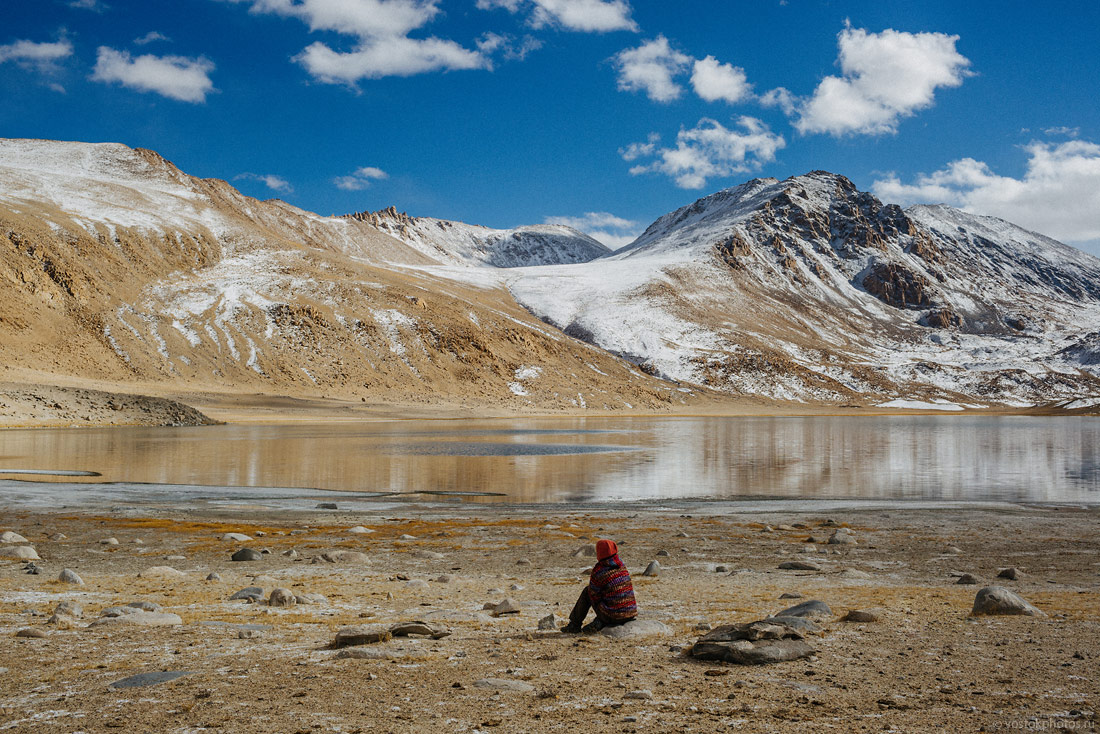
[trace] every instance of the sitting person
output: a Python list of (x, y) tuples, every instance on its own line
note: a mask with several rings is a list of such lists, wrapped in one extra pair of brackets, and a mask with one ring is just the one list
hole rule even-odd
[[(580, 632), (593, 633), (605, 627), (620, 625), (635, 619), (637, 608), (630, 573), (619, 557), (617, 546), (613, 541), (600, 539), (596, 545), (597, 562), (591, 572), (589, 584), (583, 589), (570, 615), (570, 622), (560, 630), (564, 633), (576, 634)], [(590, 609), (595, 611), (596, 617), (590, 624), (581, 627)]]

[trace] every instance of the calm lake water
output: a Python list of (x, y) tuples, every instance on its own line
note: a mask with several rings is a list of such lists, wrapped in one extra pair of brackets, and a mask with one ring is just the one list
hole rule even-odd
[[(458, 499), (467, 501), (560, 502), (751, 498), (1041, 502), (1100, 504), (1100, 418), (903, 416), (895, 417), (669, 418), (562, 418), (479, 421), (418, 421), (184, 428), (133, 428), (0, 431), (0, 500), (18, 495), (17, 475), (4, 474), (3, 469), (93, 471), (103, 476), (73, 481), (315, 489), (383, 493), (421, 500)], [(109, 487), (86, 487), (90, 496)]]

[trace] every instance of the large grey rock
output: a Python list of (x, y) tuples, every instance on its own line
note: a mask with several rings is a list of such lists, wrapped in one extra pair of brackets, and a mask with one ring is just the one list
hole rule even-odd
[(825, 602), (818, 600), (809, 600), (788, 608), (772, 616), (775, 617), (797, 617), (820, 618), (832, 618), (833, 612), (829, 606)]
[(27, 539), (21, 535), (12, 531), (4, 531), (0, 536), (0, 544), (22, 544), (29, 543)]
[(186, 577), (186, 573), (178, 570), (169, 566), (156, 566), (145, 569), (138, 573), (138, 577), (143, 579), (176, 580), (181, 579)]
[(324, 553), (320, 556), (321, 560), (332, 563), (365, 563), (369, 562), (370, 558), (367, 554), (361, 552), (341, 550)]
[(641, 575), (648, 577), (655, 577), (659, 576), (661, 569), (660, 563), (655, 560), (649, 563)]
[(503, 615), (520, 613), (521, 609), (518, 602), (511, 598), (507, 598), (492, 607), (491, 612), (492, 616), (499, 617)]
[(414, 621), (398, 623), (391, 626), (389, 630), (390, 634), (394, 637), (416, 637), (423, 636), (438, 640), (451, 635), (451, 630), (439, 624), (438, 624), (418, 620)]
[(776, 616), (767, 618), (763, 621), (774, 624), (782, 624), (798, 631), (803, 634), (816, 633), (821, 632), (822, 628), (812, 618), (797, 616), (784, 616), (778, 615)]
[(114, 689), (120, 689), (139, 688), (152, 686), (172, 681), (196, 673), (189, 671), (163, 671), (159, 672), (154, 672), (138, 674), (109, 684), (109, 688)]
[(62, 583), (64, 583), (81, 586), (85, 583), (78, 574), (70, 569), (64, 569), (59, 575), (58, 580)]
[(795, 570), (818, 571), (822, 570), (821, 566), (815, 563), (807, 561), (788, 561), (782, 563), (777, 567), (781, 570)]
[(842, 621), (861, 623), (871, 623), (880, 621), (884, 613), (882, 609), (866, 609), (860, 610), (854, 609), (848, 611)]
[(297, 600), (293, 592), (285, 588), (276, 588), (272, 590), (268, 599), (268, 605), (272, 607), (291, 607), (297, 605)]
[(388, 627), (380, 626), (357, 626), (341, 628), (337, 633), (331, 645), (333, 649), (371, 644), (388, 640), (393, 637)]
[(142, 611), (142, 610), (126, 605), (121, 606), (114, 606), (103, 609), (100, 613), (100, 617), (120, 617), (126, 615), (136, 614)]
[(354, 526), (356, 527), (349, 528), (347, 532), (353, 534), (371, 534), (375, 532), (374, 530), (361, 526)]
[(640, 637), (659, 636), (667, 636), (672, 634), (672, 630), (667, 625), (654, 620), (634, 620), (621, 625), (605, 627), (600, 631), (601, 635), (614, 639), (631, 639)]
[(263, 556), (261, 552), (251, 548), (242, 548), (232, 555), (231, 560), (235, 562), (252, 562), (261, 560)]
[(412, 552), (410, 555), (415, 558), (427, 560), (441, 560), (445, 558), (444, 554), (423, 549), (419, 549)]
[(127, 607), (141, 611), (148, 612), (158, 612), (162, 609), (161, 605), (147, 601), (135, 601), (137, 602), (132, 602), (126, 605)]
[(0, 548), (0, 558), (19, 560), (40, 560), (40, 556), (32, 546), (10, 546), (8, 547)]
[(854, 545), (858, 543), (854, 535), (849, 530), (842, 528), (834, 532), (829, 538), (827, 544), (834, 545)]
[(247, 587), (236, 592), (230, 596), (229, 600), (245, 600), (258, 601), (264, 597), (264, 589), (261, 587), (253, 586), (251, 587)]
[(982, 589), (977, 593), (971, 614), (972, 616), (995, 615), (1023, 615), (1045, 617), (1045, 613), (1008, 589), (998, 586), (990, 586)]
[(231, 533), (226, 533), (221, 536), (221, 541), (236, 542), (247, 542), (252, 540), (253, 538), (242, 533), (230, 532)]
[(813, 648), (802, 639), (802, 634), (798, 629), (772, 619), (748, 623), (720, 626), (702, 637), (692, 646), (690, 654), (698, 659), (723, 661), (744, 665), (768, 664), (805, 658), (814, 654)]
[(979, 582), (977, 578), (973, 575), (968, 573), (964, 573), (959, 576), (955, 584), (962, 585), (977, 585)]
[(36, 628), (23, 628), (16, 632), (15, 637), (20, 638), (43, 639), (49, 636), (44, 630)]
[(1015, 567), (1010, 567), (1008, 568), (1000, 569), (997, 575), (998, 578), (1002, 578), (1010, 580), (1018, 580), (1025, 574)]
[(474, 687), (481, 689), (510, 692), (530, 692), (534, 691), (534, 686), (523, 681), (507, 679), (485, 678), (474, 682)]
[(564, 624), (564, 620), (552, 613), (540, 619), (538, 623), (538, 629), (541, 631), (556, 631)]
[(136, 613), (113, 617), (103, 617), (92, 622), (89, 626), (94, 627), (139, 626), (149, 627), (162, 626), (174, 626), (182, 624), (182, 620), (178, 615), (169, 613), (152, 613), (135, 610)]

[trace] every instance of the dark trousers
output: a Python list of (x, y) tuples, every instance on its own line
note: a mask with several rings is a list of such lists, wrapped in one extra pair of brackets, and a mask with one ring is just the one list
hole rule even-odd
[[(582, 625), (590, 610), (593, 610), (593, 606), (588, 593), (587, 585), (581, 592), (579, 597), (571, 612), (569, 617), (570, 623), (578, 626)], [(596, 620), (601, 628), (604, 627), (620, 625), (631, 620), (614, 620), (601, 613), (598, 607), (594, 609), (596, 615)]]

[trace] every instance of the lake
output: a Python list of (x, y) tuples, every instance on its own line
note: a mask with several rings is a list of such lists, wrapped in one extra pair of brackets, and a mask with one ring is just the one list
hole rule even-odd
[[(559, 503), (763, 498), (1022, 502), (1100, 505), (1100, 417), (876, 416), (872, 417), (713, 417), (543, 418), (494, 420), (398, 421), (281, 425), (235, 425), (188, 428), (45, 429), (0, 431), (0, 500), (45, 490), (24, 480), (99, 483), (79, 490), (89, 500), (125, 484), (130, 495), (183, 493), (179, 486), (270, 488), (270, 496), (317, 497), (294, 488), (364, 492), (378, 498), (432, 501)], [(6, 474), (3, 470), (94, 471), (102, 476), (83, 478)], [(264, 498), (265, 491), (247, 493), (250, 498)]]

